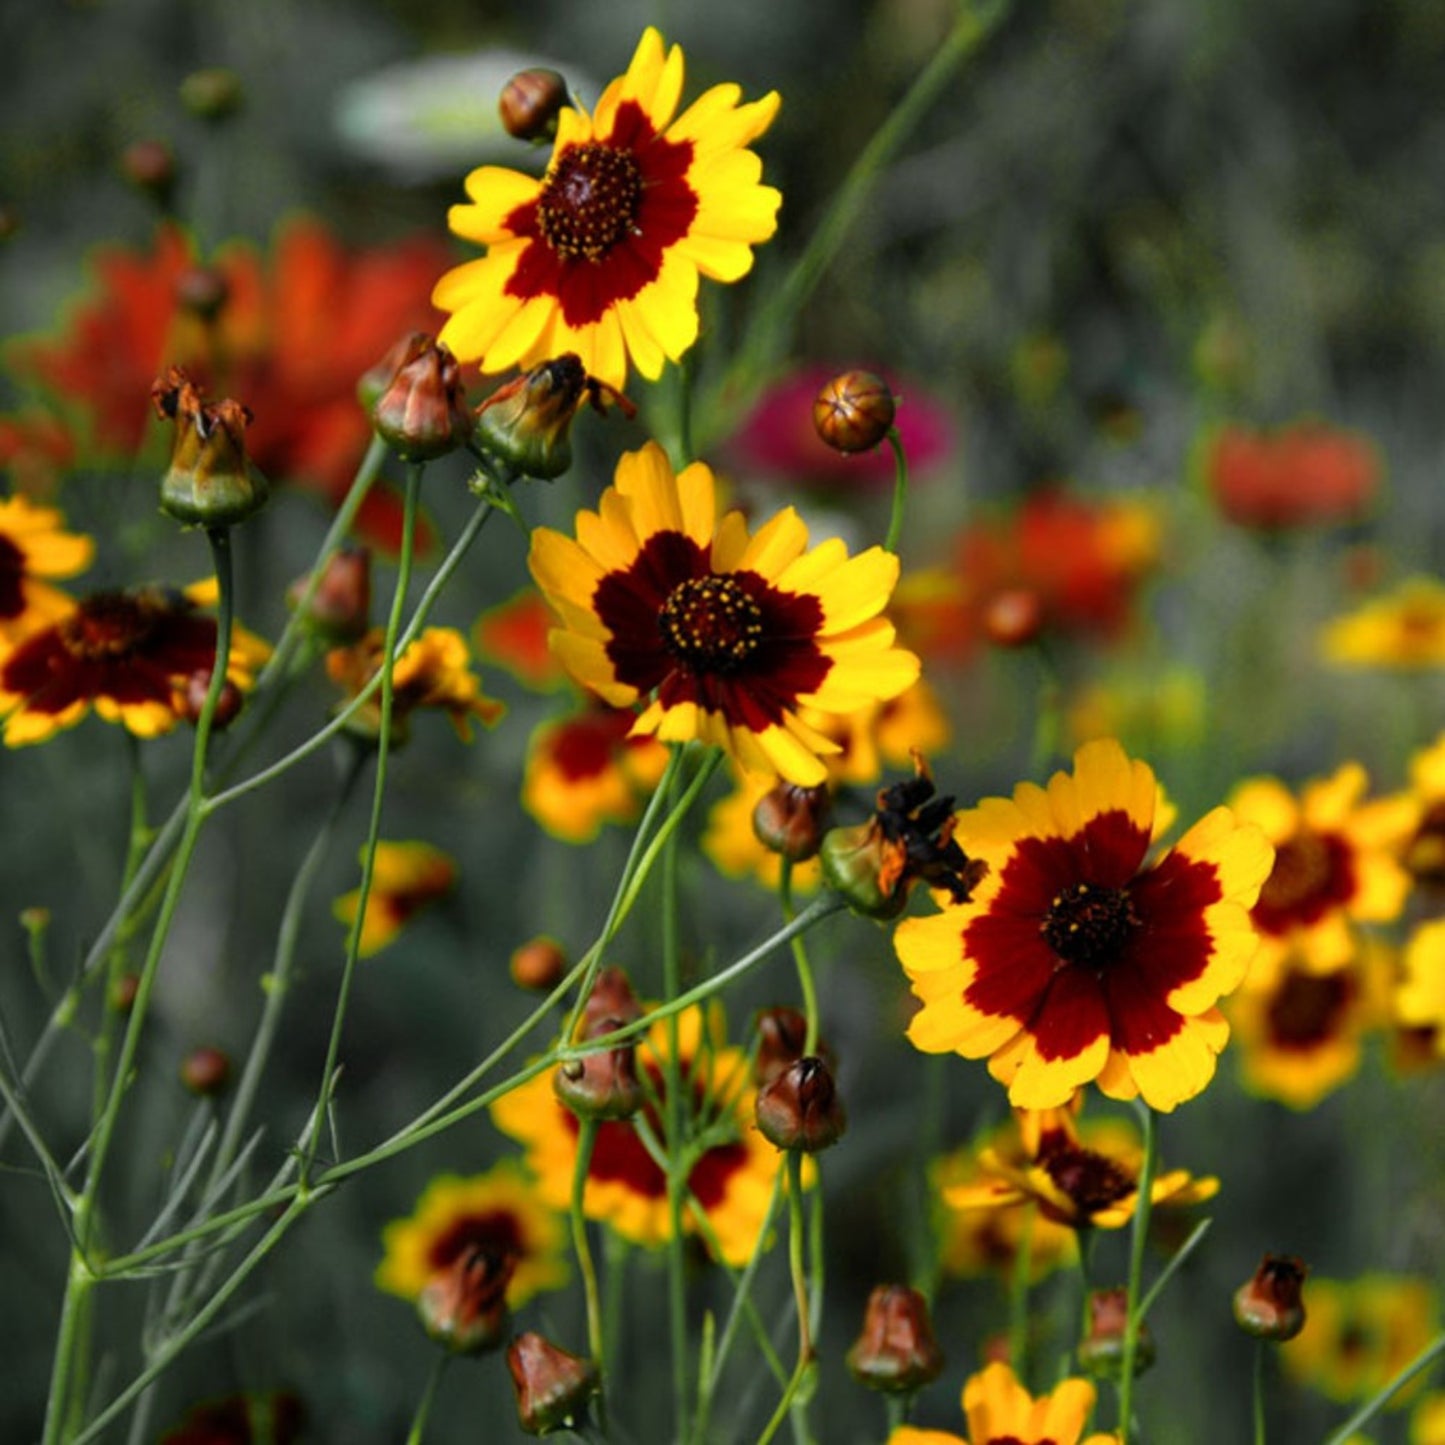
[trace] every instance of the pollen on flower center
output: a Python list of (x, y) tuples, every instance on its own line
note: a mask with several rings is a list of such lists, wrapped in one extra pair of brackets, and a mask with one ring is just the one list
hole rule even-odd
[(642, 174), (632, 153), (607, 145), (594, 143), (568, 148), (543, 184), (537, 204), (537, 219), (541, 234), (553, 251), (564, 259), (598, 261), (634, 230), (642, 192)]
[(1040, 927), (1044, 940), (1057, 956), (1066, 963), (1092, 967), (1106, 965), (1113, 960), (1140, 923), (1127, 890), (1080, 883), (1072, 885), (1055, 895)]
[(1038, 1161), (1055, 1185), (1083, 1212), (1097, 1213), (1127, 1195), (1136, 1187), (1135, 1180), (1120, 1166), (1105, 1156), (1065, 1141), (1052, 1142), (1046, 1138)]
[(152, 632), (155, 622), (155, 609), (139, 598), (120, 592), (106, 592), (87, 597), (76, 611), (58, 624), (57, 633), (66, 650), (77, 658), (94, 661), (126, 656), (136, 650)]
[(727, 576), (708, 576), (688, 579), (673, 589), (659, 610), (658, 625), (666, 648), (680, 661), (699, 670), (726, 673), (737, 669), (752, 654), (762, 637), (763, 619), (759, 605), (734, 578)]

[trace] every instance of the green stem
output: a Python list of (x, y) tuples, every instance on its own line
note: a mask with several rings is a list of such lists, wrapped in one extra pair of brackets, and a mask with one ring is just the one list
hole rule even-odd
[(605, 1386), (604, 1338), (600, 1295), (595, 1267), (588, 1239), (584, 1207), (586, 1186), (599, 1127), (595, 1118), (582, 1118), (579, 1122), (579, 1132), (571, 1195), (570, 1217), (573, 1245), (583, 1282), (587, 1324), (589, 1353)]
[(398, 574), (387, 624), (380, 668), (380, 718), (376, 749), (376, 774), (355, 915), (348, 936), (345, 959), (317, 1101), (317, 1123), (302, 1164), (300, 1184), (307, 1185), (330, 1110), (342, 1036), (357, 965), (368, 900), (372, 886), (386, 787), (394, 702), (394, 666), (412, 568), (416, 522), (424, 464), (408, 464)]
[(1128, 1445), (1132, 1426), (1131, 1416), (1135, 1365), (1141, 1321), (1140, 1306), (1143, 1265), (1152, 1208), (1152, 1191), (1157, 1165), (1157, 1131), (1154, 1111), (1142, 1102), (1139, 1107), (1143, 1131), (1144, 1154), (1131, 1233), (1130, 1263), (1127, 1291), (1127, 1313), (1119, 1397), (1120, 1417), (1119, 1421), (1120, 1445)]
[(887, 435), (887, 439), (893, 452), (895, 461), (895, 479), (888, 530), (883, 544), (886, 551), (897, 553), (903, 525), (909, 476), (907, 459), (900, 435), (896, 427), (891, 427)]
[(428, 1419), (444, 1373), (451, 1358), (450, 1352), (439, 1350), (433, 1362), (405, 1445), (421, 1445)]
[(1032, 1268), (1032, 1243), (1038, 1207), (1030, 1205), (1016, 1249), (1016, 1255), (1010, 1281), (1009, 1306), (1009, 1359), (1016, 1375), (1020, 1380), (1028, 1378), (1028, 1301)]
[[(816, 990), (809, 960), (801, 933), (790, 938), (790, 949), (793, 957), (803, 1001), (806, 1024), (803, 1052), (806, 1057), (816, 1056), (819, 1046), (820, 1026)], [(786, 857), (781, 860), (779, 880), (780, 903), (785, 921), (792, 922), (796, 916), (791, 889), (792, 860)]]
[(791, 1149), (786, 1155), (789, 1204), (789, 1264), (798, 1318), (799, 1340), (798, 1360), (793, 1374), (774, 1413), (758, 1440), (757, 1445), (767, 1445), (788, 1415), (794, 1400), (813, 1367), (813, 1350), (810, 1325), (810, 1305), (806, 1272), (804, 1264), (805, 1240), (801, 1171), (801, 1153)]
[(1383, 1410), (1393, 1396), (1414, 1378), (1433, 1364), (1445, 1351), (1445, 1331), (1438, 1335), (1408, 1364), (1328, 1438), (1324, 1445), (1345, 1445), (1356, 1432)]
[(1253, 1417), (1254, 1445), (1266, 1445), (1266, 1431), (1264, 1377), (1266, 1346), (1264, 1340), (1256, 1340), (1253, 1369)]
[[(664, 1066), (665, 1100), (666, 1183), (669, 1217), (668, 1254), (668, 1289), (676, 1440), (685, 1441), (688, 1433), (688, 1349), (686, 1307), (686, 1266), (683, 1224), (690, 1162), (685, 1134), (684, 1091), (692, 1083), (683, 1079), (680, 1051), (680, 1015), (675, 1012), (666, 1017), (667, 1055)], [(676, 830), (667, 834), (662, 855), (662, 949), (665, 1003), (672, 1003), (682, 991), (678, 905), (678, 856)]]
[(1141, 1323), (1145, 1320), (1157, 1299), (1175, 1274), (1202, 1242), (1212, 1225), (1212, 1219), (1206, 1218), (1199, 1222), (1176, 1253), (1172, 1256), (1140, 1303), (1138, 1312)]

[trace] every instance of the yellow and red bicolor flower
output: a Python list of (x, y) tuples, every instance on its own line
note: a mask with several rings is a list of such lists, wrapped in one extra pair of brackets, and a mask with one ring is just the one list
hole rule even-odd
[(452, 207), (448, 223), (455, 234), (488, 248), (486, 255), (447, 272), (433, 290), (433, 303), (451, 314), (439, 337), (463, 361), (476, 360), (484, 372), (496, 372), (573, 352), (589, 375), (620, 390), (630, 363), (652, 380), (693, 345), (698, 332), (698, 277), (734, 282), (752, 269), (752, 248), (773, 235), (781, 193), (760, 183), (761, 161), (747, 147), (771, 125), (781, 101), (775, 92), (743, 105), (736, 84), (714, 86), (675, 119), (684, 79), (684, 56), (651, 28), (644, 32), (626, 73), (606, 87), (592, 115), (572, 106), (561, 109), (551, 161), (541, 179), (494, 165), (478, 168), (465, 181), (470, 202)]
[(551, 634), (551, 645), (574, 678), (616, 707), (647, 701), (632, 731), (674, 743), (697, 739), (723, 746), (742, 767), (810, 787), (825, 780), (824, 758), (840, 747), (802, 719), (804, 708), (844, 715), (903, 692), (918, 677), (918, 658), (894, 646), (894, 628), (881, 614), (897, 578), (898, 558), (876, 546), (851, 559), (836, 538), (809, 550), (807, 529), (794, 509), (785, 509), (752, 536), (739, 511), (717, 518), (714, 475), (700, 462), (675, 475), (661, 448), (654, 443), (623, 456), (597, 510), (578, 514), (575, 540), (545, 527), (534, 532), (528, 565), (565, 626)]
[(1320, 647), (1326, 660), (1344, 667), (1409, 670), (1432, 669), (1445, 665), (1445, 586), (1432, 577), (1418, 576), (1405, 579), (1390, 593), (1380, 595), (1327, 624), (1321, 632)]
[(71, 610), (73, 604), (68, 595), (41, 579), (70, 578), (90, 566), (95, 545), (90, 538), (64, 530), (62, 514), (53, 509), (37, 506), (20, 496), (0, 500), (0, 649), (13, 643)]
[(1160, 793), (1152, 770), (1107, 738), (1087, 744), (1076, 753), (1074, 774), (1056, 773), (1046, 788), (1021, 783), (1011, 799), (991, 798), (958, 816), (954, 837), (966, 854), (989, 869), (969, 901), (900, 924), (894, 936), (899, 957), (923, 1006), (910, 1025), (909, 1038), (922, 1051), (986, 1058), (1016, 1107), (1045, 1108), (1063, 1104), (1077, 1088), (1094, 1080), (1112, 1098), (1142, 1097), (1151, 1107), (1167, 1111), (1206, 1088), (1229, 1032), (1216, 1002), (1240, 985), (1258, 941), (1248, 915), (1274, 859), (1262, 832), (1220, 807), (1208, 814), (1159, 860), (1147, 864)]
[[(392, 942), (411, 918), (425, 906), (449, 894), (456, 880), (456, 865), (448, 854), (422, 841), (381, 841), (377, 843), (370, 888), (358, 946), (359, 957), (370, 957)], [(355, 920), (360, 892), (359, 887), (334, 900), (333, 915), (349, 927)]]

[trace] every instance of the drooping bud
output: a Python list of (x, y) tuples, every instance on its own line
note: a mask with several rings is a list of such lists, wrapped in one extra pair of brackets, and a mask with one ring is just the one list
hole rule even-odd
[(851, 370), (835, 377), (825, 384), (814, 401), (813, 420), (818, 436), (829, 447), (846, 455), (871, 450), (883, 442), (893, 425), (896, 407), (893, 395), (885, 382), (875, 374), (862, 370)]
[(799, 1010), (787, 1007), (775, 1007), (760, 1012), (756, 1020), (759, 1043), (754, 1065), (754, 1079), (759, 1088), (765, 1087), (805, 1055), (807, 1019)]
[(1308, 1271), (1306, 1266), (1298, 1257), (1266, 1254), (1252, 1278), (1237, 1290), (1233, 1298), (1233, 1315), (1240, 1328), (1256, 1338), (1287, 1341), (1298, 1335), (1305, 1325), (1305, 1311), (1302, 1299), (1302, 1287)]
[[(365, 546), (347, 543), (329, 556), (306, 608), (306, 621), (323, 640), (338, 645), (353, 643), (365, 636), (369, 626), (371, 605), (371, 553)], [(309, 576), (303, 576), (291, 585), (287, 594), (288, 605), (294, 608), (305, 594)]]
[[(1093, 1377), (1118, 1381), (1122, 1378), (1124, 1367), (1125, 1341), (1128, 1313), (1128, 1295), (1124, 1287), (1091, 1291), (1088, 1302), (1090, 1326), (1088, 1335), (1078, 1344), (1077, 1355), (1080, 1366)], [(1155, 1347), (1147, 1326), (1141, 1322), (1137, 1331), (1132, 1373), (1137, 1377), (1150, 1367), (1155, 1357)]]
[(613, 1017), (629, 1023), (643, 1016), (643, 1010), (623, 969), (616, 966), (606, 966), (597, 973), (585, 1004), (579, 1026), (580, 1037), (593, 1038), (600, 1032), (596, 1025), (602, 1018)]
[(465, 443), (472, 429), (459, 364), (449, 349), (424, 333), (415, 333), (410, 337), (398, 367), (371, 409), (375, 430), (404, 461), (421, 462), (437, 459)]
[(180, 1073), (181, 1081), (190, 1092), (203, 1097), (216, 1097), (223, 1093), (229, 1085), (231, 1077), (231, 1061), (225, 1052), (213, 1046), (199, 1046), (191, 1051), (182, 1062)]
[[(178, 713), (193, 726), (199, 723), (210, 688), (212, 668), (201, 668), (189, 675), (180, 688)], [(222, 685), (222, 689), (212, 716), (211, 727), (213, 731), (223, 731), (233, 723), (243, 707), (245, 699), (242, 691), (229, 677)]]
[[(553, 1076), (554, 1091), (559, 1099), (580, 1118), (611, 1120), (627, 1118), (636, 1113), (644, 1101), (644, 1092), (637, 1074), (635, 1046), (629, 1042), (614, 1048), (585, 1055), (560, 1064)], [(618, 1016), (598, 1017), (585, 1031), (584, 1038), (595, 1038), (624, 1027), (628, 1020)]]
[(169, 144), (157, 139), (143, 139), (132, 142), (122, 151), (119, 161), (119, 168), (124, 178), (136, 189), (149, 196), (163, 209), (169, 208), (174, 193), (177, 171), (174, 153)]
[(566, 1352), (537, 1333), (528, 1331), (517, 1337), (508, 1348), (507, 1362), (516, 1394), (519, 1423), (526, 1433), (540, 1436), (559, 1429), (577, 1430), (585, 1418), (588, 1403), (601, 1389), (595, 1363)]
[(1026, 646), (1037, 638), (1043, 625), (1044, 615), (1042, 600), (1033, 588), (1019, 587), (1001, 590), (990, 597), (984, 607), (982, 620), (985, 633), (996, 646), (1010, 648)]
[(556, 136), (558, 113), (569, 102), (565, 78), (554, 69), (535, 67), (518, 72), (509, 79), (499, 95), (498, 109), (503, 128), (514, 138), (526, 141), (550, 144)]
[(181, 82), (179, 93), (182, 104), (193, 115), (206, 121), (217, 122), (227, 119), (238, 112), (244, 103), (244, 88), (236, 72), (218, 67), (199, 70), (187, 75)]
[(270, 492), (265, 479), (247, 457), (244, 436), (252, 415), (244, 405), (229, 399), (209, 404), (182, 368), (172, 366), (154, 384), (150, 392), (158, 415), (175, 422), (175, 436), (170, 464), (161, 484), (161, 509), (183, 524), (222, 528), (240, 522), (264, 505)]
[(866, 1305), (862, 1332), (846, 1356), (849, 1369), (859, 1383), (876, 1390), (891, 1393), (911, 1394), (940, 1376), (945, 1360), (935, 1338), (927, 1302), (920, 1292), (903, 1285), (879, 1285), (872, 1290)]
[(759, 800), (753, 811), (752, 822), (755, 835), (764, 846), (795, 863), (809, 860), (817, 854), (831, 808), (831, 794), (826, 785), (807, 787), (780, 781)]
[(558, 985), (565, 974), (567, 965), (566, 955), (561, 946), (554, 939), (539, 935), (518, 947), (510, 957), (510, 972), (514, 983), (519, 987), (539, 992), (549, 992)]
[(497, 1253), (473, 1246), (459, 1253), (450, 1264), (433, 1274), (417, 1297), (417, 1312), (429, 1337), (456, 1354), (477, 1354), (501, 1344), (508, 1320), (506, 1291), (516, 1264), (516, 1255), (510, 1252)]
[(827, 1064), (819, 1057), (807, 1056), (790, 1065), (758, 1093), (756, 1104), (756, 1121), (760, 1132), (779, 1149), (815, 1153), (836, 1143), (846, 1129), (846, 1115)]
[(226, 304), (230, 293), (229, 283), (223, 273), (213, 267), (197, 265), (188, 267), (180, 274), (175, 283), (175, 295), (180, 306), (204, 322), (214, 321)]

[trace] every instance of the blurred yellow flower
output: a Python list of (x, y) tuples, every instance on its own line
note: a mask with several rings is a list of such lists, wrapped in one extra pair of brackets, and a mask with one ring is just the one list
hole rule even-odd
[(1445, 586), (1432, 577), (1414, 577), (1406, 580), (1392, 593), (1378, 598), (1326, 625), (1321, 634), (1321, 650), (1328, 661), (1347, 667), (1413, 669), (1445, 666)]
[[(359, 951), (361, 957), (370, 957), (392, 942), (410, 919), (426, 905), (446, 895), (455, 883), (456, 867), (451, 858), (441, 850), (421, 841), (398, 842), (378, 841), (372, 880), (360, 936)], [(354, 922), (360, 893), (359, 888), (334, 900), (333, 915), (349, 928)]]

